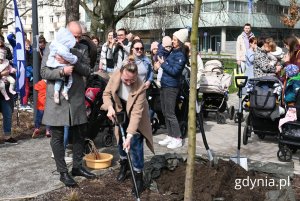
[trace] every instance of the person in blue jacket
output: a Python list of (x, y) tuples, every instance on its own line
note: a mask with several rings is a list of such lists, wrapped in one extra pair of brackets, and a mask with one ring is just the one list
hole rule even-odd
[(173, 34), (172, 43), (173, 49), (165, 61), (162, 57), (158, 57), (158, 61), (155, 65), (156, 69), (162, 68), (163, 72), (161, 80), (161, 94), (160, 94), (162, 110), (165, 117), (165, 121), (168, 133), (168, 136), (163, 140), (158, 142), (159, 144), (168, 148), (173, 149), (181, 147), (182, 145), (181, 133), (179, 125), (178, 120), (175, 113), (175, 108), (177, 96), (180, 88), (180, 81), (183, 70), (187, 61), (188, 57), (184, 44), (188, 39), (188, 29), (180, 29)]

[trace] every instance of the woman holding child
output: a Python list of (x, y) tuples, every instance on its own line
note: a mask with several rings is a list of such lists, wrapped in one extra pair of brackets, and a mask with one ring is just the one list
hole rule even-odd
[(175, 107), (177, 96), (179, 91), (181, 75), (186, 63), (188, 59), (185, 49), (184, 44), (188, 39), (188, 29), (181, 29), (173, 34), (172, 44), (173, 48), (171, 52), (168, 57), (164, 59), (158, 56), (158, 61), (155, 65), (156, 70), (162, 67), (163, 71), (161, 82), (161, 94), (160, 94), (162, 110), (165, 117), (165, 121), (168, 132), (168, 136), (163, 140), (158, 142), (161, 146), (166, 146), (171, 149), (178, 148), (182, 146), (181, 132), (180, 130), (178, 121), (175, 112)]

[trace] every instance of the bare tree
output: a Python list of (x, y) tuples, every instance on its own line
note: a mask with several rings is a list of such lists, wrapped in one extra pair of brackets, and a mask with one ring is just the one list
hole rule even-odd
[(294, 27), (299, 20), (300, 20), (299, 7), (296, 2), (296, 0), (290, 0), (290, 5), (288, 11), (289, 11), (288, 13), (290, 14), (282, 16), (281, 18), (281, 22), (285, 25), (290, 28), (294, 28)]
[(115, 12), (115, 9), (118, 3), (119, 3), (118, 0), (93, 0), (93, 5), (91, 10), (88, 5), (89, 0), (80, 0), (80, 5), (85, 9), (86, 13), (91, 20), (91, 34), (93, 35), (97, 34), (97, 29), (101, 30), (101, 29), (106, 33), (108, 30), (115, 29), (117, 23), (123, 18), (130, 12), (136, 9), (144, 7), (150, 5), (155, 2), (160, 0), (133, 0), (127, 5), (124, 8), (118, 9), (118, 12)]
[[(0, 0), (0, 33), (3, 28), (7, 28), (10, 25), (16, 22), (13, 20), (9, 22), (6, 22), (5, 19), (7, 16), (9, 11), (12, 12), (14, 12), (14, 7), (8, 5), (12, 5), (12, 0)], [(19, 12), (20, 16), (21, 17), (25, 15), (32, 10), (32, 6), (27, 6), (18, 5)], [(47, 1), (43, 1), (43, 3), (41, 3), (37, 6), (46, 6), (44, 5), (53, 6), (60, 6), (59, 1), (60, 0), (49, 0)]]
[(185, 187), (184, 200), (187, 201), (192, 201), (193, 199), (192, 194), (193, 190), (194, 170), (195, 159), (196, 147), (196, 101), (196, 97), (197, 68), (197, 45), (199, 21), (200, 9), (203, 0), (195, 0), (194, 5), (193, 15), (192, 22), (191, 45), (191, 66), (190, 89), (189, 99), (188, 128), (188, 153), (186, 173), (185, 183)]
[(80, 0), (65, 0), (66, 17), (66, 24), (71, 21), (79, 21), (80, 17), (79, 10), (79, 4)]

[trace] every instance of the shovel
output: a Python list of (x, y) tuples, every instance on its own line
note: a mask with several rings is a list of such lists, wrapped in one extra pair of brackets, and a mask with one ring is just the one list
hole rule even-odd
[[(115, 118), (115, 121), (116, 123), (119, 127), (121, 132), (123, 143), (124, 143), (126, 139), (125, 137), (125, 133), (122, 124), (124, 124), (126, 119), (126, 113), (124, 112), (120, 112), (116, 114), (117, 118)], [(126, 148), (125, 151), (126, 152), (128, 161), (133, 182), (136, 195), (137, 201), (140, 201), (140, 196), (138, 190), (134, 173), (132, 162), (130, 154)]]
[(238, 117), (238, 143), (237, 152), (237, 156), (230, 157), (230, 160), (234, 161), (234, 162), (242, 167), (246, 170), (248, 170), (247, 159), (246, 157), (242, 157), (240, 156), (241, 138), (241, 131), (242, 113), (243, 115), (242, 106), (242, 88), (246, 85), (248, 77), (246, 76), (236, 76), (235, 78), (235, 82), (238, 89), (239, 89), (238, 93), (239, 99), (239, 106), (237, 115)]

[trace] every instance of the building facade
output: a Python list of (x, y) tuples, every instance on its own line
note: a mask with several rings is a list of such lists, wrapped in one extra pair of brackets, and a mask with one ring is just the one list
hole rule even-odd
[[(283, 37), (291, 33), (299, 34), (300, 23), (296, 24), (295, 29), (290, 29), (284, 26), (280, 21), (280, 17), (284, 14), (288, 14), (289, 0), (221, 0), (203, 0), (199, 25), (199, 46), (199, 50), (204, 51), (210, 50), (216, 51), (219, 46), (223, 52), (235, 53), (235, 42), (238, 36), (242, 31), (245, 23), (250, 23), (252, 26), (252, 30), (256, 36), (269, 36), (274, 38), (280, 46)], [(123, 27), (140, 36), (146, 44), (150, 44), (153, 40), (161, 40), (163, 35), (167, 35), (171, 36), (173, 32), (181, 28), (192, 26), (193, 0), (157, 0), (159, 1), (149, 6), (135, 10), (131, 12), (117, 24), (117, 28)], [(54, 6), (46, 5), (50, 0), (39, 0), (38, 13), (39, 33), (45, 36), (47, 41), (53, 40), (56, 32), (61, 26), (65, 26), (65, 17), (64, 0), (52, 0)], [(31, 27), (32, 20), (30, 11), (21, 18), (28, 38), (32, 38)], [(24, 12), (27, 8), (31, 6), (31, 0), (20, 0), (19, 3), (20, 14)], [(86, 22), (89, 30), (90, 25), (90, 21), (83, 8), (80, 7), (80, 13), (81, 21)], [(126, 7), (132, 0), (122, 0), (117, 4), (115, 13)], [(11, 22), (14, 18), (13, 9), (7, 9), (6, 14), (6, 22)], [(5, 36), (9, 33), (14, 31), (14, 24), (2, 30)], [(92, 8), (92, 1), (90, 1), (89, 7)], [(12, 2), (9, 6), (13, 8)], [(143, 0), (142, 3), (147, 1)]]

